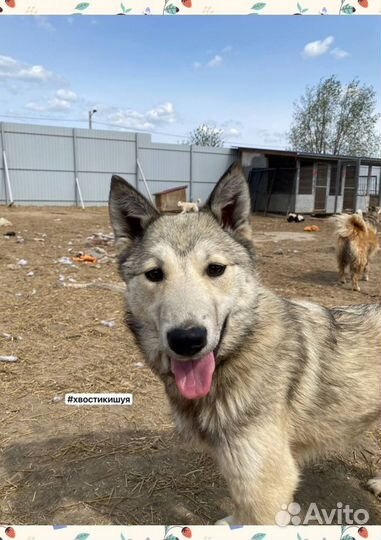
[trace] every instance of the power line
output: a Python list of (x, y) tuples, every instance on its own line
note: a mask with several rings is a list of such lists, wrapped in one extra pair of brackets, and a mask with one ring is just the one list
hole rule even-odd
[[(73, 122), (88, 123), (88, 119), (59, 118), (55, 118), (44, 116), (32, 116), (0, 114), (0, 117), (26, 120), (24, 119), (33, 120), (43, 120), (51, 122)], [(99, 121), (94, 120), (92, 124), (96, 124), (114, 128), (114, 129), (119, 127), (121, 129), (134, 132), (140, 132), (142, 133), (162, 135), (182, 138), (187, 137), (187, 135), (181, 134), (176, 134), (164, 132), (153, 130), (146, 130), (139, 128), (124, 128), (123, 126), (119, 126), (115, 124)]]
[[(176, 134), (153, 130), (146, 130), (138, 128), (124, 128), (115, 124), (99, 121), (93, 121), (93, 124), (114, 128), (115, 131), (118, 126), (120, 130), (135, 133), (133, 132), (164, 136), (185, 139), (190, 135), (188, 134)], [(88, 123), (88, 119), (81, 119), (55, 118), (43, 116), (32, 116), (1, 114), (0, 112), (0, 118), (8, 118), (26, 120), (41, 120), (51, 122), (69, 122)], [(235, 141), (223, 141), (227, 144), (233, 146), (242, 147), (246, 146), (249, 147), (278, 150), (284, 150), (286, 145), (280, 146), (267, 146), (262, 143), (258, 144), (251, 143), (246, 143), (242, 141), (237, 142)]]

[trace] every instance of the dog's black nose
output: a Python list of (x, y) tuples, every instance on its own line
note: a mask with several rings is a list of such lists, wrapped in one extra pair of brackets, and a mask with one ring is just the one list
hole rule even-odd
[(201, 351), (207, 342), (207, 329), (203, 327), (193, 327), (188, 329), (178, 328), (170, 330), (167, 334), (168, 343), (170, 348), (177, 354), (183, 356), (192, 356)]

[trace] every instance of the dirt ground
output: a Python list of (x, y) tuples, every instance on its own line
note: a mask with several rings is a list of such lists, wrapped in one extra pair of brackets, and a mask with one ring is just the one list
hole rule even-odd
[[(122, 319), (123, 303), (121, 293), (94, 288), (86, 289), (64, 288), (65, 283), (120, 283), (113, 258), (95, 265), (79, 263), (72, 267), (56, 261), (85, 250), (86, 237), (96, 232), (111, 233), (106, 209), (38, 208), (1, 208), (0, 216), (10, 220), (14, 226), (0, 229), (0, 355), (15, 355), (18, 359), (13, 363), (0, 361), (0, 522), (14, 524), (209, 524), (230, 512), (231, 506), (227, 487), (211, 461), (185, 446), (176, 436), (162, 387), (142, 362)], [(331, 224), (326, 220), (309, 219), (303, 224), (288, 224), (284, 218), (255, 216), (253, 220), (258, 256), (258, 267), (263, 283), (285, 297), (305, 297), (328, 306), (381, 302), (381, 253), (373, 261), (369, 282), (362, 282), (362, 293), (352, 292), (348, 286), (338, 286)], [(308, 468), (296, 498), (305, 509), (312, 500), (321, 508), (332, 509), (339, 502), (369, 511), (371, 523), (381, 523), (380, 503), (364, 489), (364, 481), (373, 474), (380, 456), (375, 434), (369, 433), (364, 440), (364, 448)], [(67, 392), (133, 392), (134, 402), (132, 407), (104, 406), (70, 407), (61, 400)], [(305, 233), (302, 228), (311, 222), (320, 224), (321, 233)], [(16, 231), (25, 241), (2, 236), (8, 231)], [(116, 322), (114, 327), (103, 326), (103, 320)], [(23, 338), (10, 340), (2, 333)], [(26, 267), (17, 263), (21, 259), (28, 261)], [(112, 247), (106, 245), (105, 250), (112, 256)]]

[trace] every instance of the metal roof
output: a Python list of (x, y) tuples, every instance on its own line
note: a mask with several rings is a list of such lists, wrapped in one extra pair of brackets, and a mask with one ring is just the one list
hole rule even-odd
[(159, 192), (152, 194), (155, 195), (163, 195), (174, 192), (183, 190), (188, 188), (188, 186), (186, 185), (181, 185), (183, 186), (179, 186), (172, 188)]
[(364, 164), (376, 165), (381, 166), (381, 158), (376, 158), (368, 157), (364, 156), (360, 157), (344, 155), (324, 154), (294, 151), (290, 150), (264, 149), (266, 148), (248, 147), (241, 146), (236, 148), (239, 152), (246, 151), (252, 151), (264, 154), (273, 155), (280, 155), (304, 159), (313, 159), (337, 161), (356, 161), (360, 160), (361, 163)]

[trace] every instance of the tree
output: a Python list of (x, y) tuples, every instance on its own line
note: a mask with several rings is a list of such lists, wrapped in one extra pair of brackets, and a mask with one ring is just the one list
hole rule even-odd
[(354, 79), (347, 85), (343, 85), (334, 75), (321, 81), (315, 87), (307, 87), (305, 93), (294, 105), (293, 121), (288, 136), (289, 142), (293, 150), (309, 152), (361, 156), (379, 156), (381, 151), (380, 136), (377, 132), (376, 125), (380, 115), (376, 113), (376, 92), (372, 86), (361, 85), (359, 79)]
[(204, 123), (191, 132), (190, 131), (189, 138), (186, 144), (192, 144), (200, 146), (222, 147), (224, 143), (223, 134), (223, 130), (219, 129), (214, 126)]

